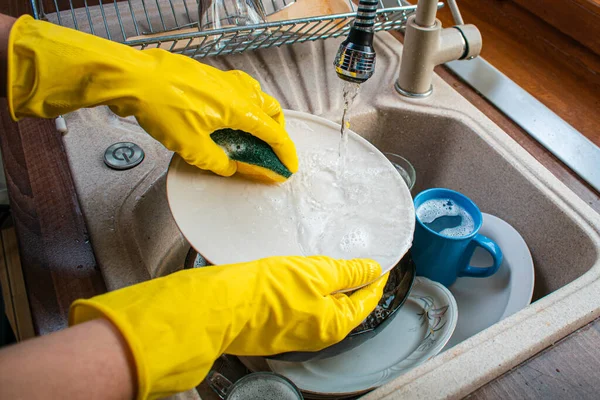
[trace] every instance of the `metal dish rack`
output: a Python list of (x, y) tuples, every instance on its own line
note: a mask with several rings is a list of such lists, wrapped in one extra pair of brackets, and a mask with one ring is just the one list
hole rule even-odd
[[(35, 18), (44, 20), (119, 42), (140, 49), (159, 48), (197, 58), (238, 53), (259, 49), (338, 37), (346, 35), (356, 15), (356, 7), (352, 0), (348, 0), (350, 12), (346, 13), (265, 23), (251, 26), (236, 27), (206, 31), (198, 31), (198, 0), (30, 0)], [(404, 0), (380, 0), (375, 31), (385, 31), (403, 28), (409, 16), (415, 12), (416, 6), (407, 4)], [(283, 0), (285, 6), (291, 5), (295, 0)], [(262, 0), (263, 5), (272, 0)], [(396, 3), (390, 8), (389, 3)], [(438, 3), (439, 8), (444, 3)]]

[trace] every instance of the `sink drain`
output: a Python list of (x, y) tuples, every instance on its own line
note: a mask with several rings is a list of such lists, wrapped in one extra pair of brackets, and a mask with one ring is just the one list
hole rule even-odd
[(144, 152), (137, 144), (129, 142), (120, 142), (114, 144), (107, 148), (104, 154), (104, 162), (109, 167), (116, 170), (126, 170), (134, 167), (140, 164), (143, 160), (145, 155)]

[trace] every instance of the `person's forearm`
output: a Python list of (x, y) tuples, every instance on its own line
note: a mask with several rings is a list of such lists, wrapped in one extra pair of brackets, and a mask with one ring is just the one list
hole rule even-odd
[(10, 31), (15, 21), (15, 18), (6, 15), (0, 14), (0, 97), (6, 97), (7, 68), (8, 42)]
[(96, 319), (49, 335), (29, 340), (0, 350), (0, 399), (67, 399), (71, 400), (82, 399), (130, 399), (135, 396), (136, 376), (134, 364), (127, 346), (117, 329), (106, 319)]

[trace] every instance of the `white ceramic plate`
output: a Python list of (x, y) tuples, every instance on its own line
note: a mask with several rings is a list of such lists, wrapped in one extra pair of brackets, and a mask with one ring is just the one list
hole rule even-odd
[(408, 187), (386, 157), (367, 141), (353, 132), (349, 132), (347, 171), (347, 180), (342, 189), (335, 187), (340, 137), (340, 125), (305, 113), (286, 111), (286, 128), (296, 145), (300, 161), (300, 171), (282, 185), (270, 185), (236, 177), (224, 178), (188, 165), (178, 155), (173, 158), (167, 175), (167, 192), (170, 208), (178, 227), (192, 246), (211, 263), (215, 265), (250, 261), (269, 256), (322, 254), (338, 258), (370, 257), (381, 263), (385, 273), (397, 263), (410, 247), (415, 223), (413, 202)]
[(428, 360), (440, 352), (450, 338), (455, 328), (458, 316), (456, 303), (450, 292), (442, 285), (423, 277), (417, 277), (409, 297), (396, 316), (380, 334), (356, 348), (337, 356), (328, 359), (298, 363), (267, 360), (268, 366), (275, 372), (284, 375), (295, 383), (301, 390), (321, 395), (349, 395), (359, 393), (384, 384)]
[[(530, 304), (532, 298), (534, 285), (534, 267), (532, 257), (524, 240), (518, 232), (508, 223), (497, 217), (483, 213), (483, 224), (480, 233), (494, 240), (499, 246), (503, 253), (503, 262), (496, 274), (488, 278), (460, 278), (449, 288), (456, 300), (460, 314), (455, 332), (445, 348), (449, 348), (463, 341), (505, 318), (517, 312)], [(482, 267), (488, 266), (492, 264), (491, 256), (485, 251), (478, 248), (475, 252), (471, 261), (471, 265)]]

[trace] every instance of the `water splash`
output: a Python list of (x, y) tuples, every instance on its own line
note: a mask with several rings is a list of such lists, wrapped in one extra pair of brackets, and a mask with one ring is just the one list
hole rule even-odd
[(326, 254), (336, 258), (372, 258), (385, 265), (392, 263), (396, 255), (395, 250), (402, 239), (405, 227), (397, 224), (398, 216), (402, 214), (402, 205), (398, 203), (399, 194), (392, 194), (387, 184), (396, 171), (374, 164), (372, 159), (349, 153), (342, 186), (336, 176), (339, 165), (339, 153), (332, 149), (323, 149), (299, 153), (300, 169), (291, 179), (282, 185), (286, 190), (293, 213), (292, 217), (297, 228), (296, 239), (304, 255)]

